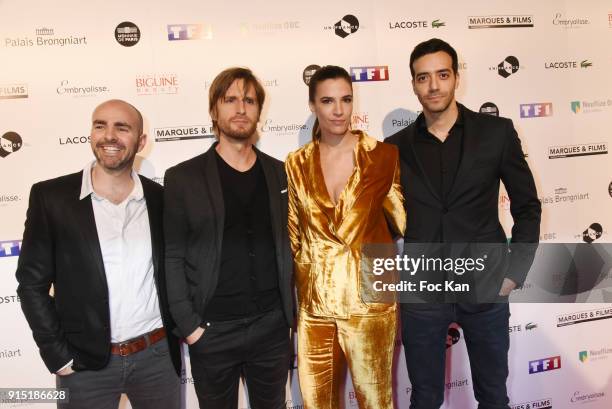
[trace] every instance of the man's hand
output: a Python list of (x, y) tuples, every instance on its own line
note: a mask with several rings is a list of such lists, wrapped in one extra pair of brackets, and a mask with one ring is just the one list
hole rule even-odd
[(204, 329), (200, 327), (197, 327), (195, 331), (193, 332), (185, 339), (188, 345), (192, 345), (198, 341), (204, 333)]
[(62, 376), (66, 376), (71, 374), (75, 372), (70, 365), (67, 367), (62, 369), (56, 372), (57, 375)]
[(517, 286), (517, 284), (512, 280), (508, 278), (504, 278), (499, 294), (501, 296), (508, 296), (512, 290), (514, 290)]

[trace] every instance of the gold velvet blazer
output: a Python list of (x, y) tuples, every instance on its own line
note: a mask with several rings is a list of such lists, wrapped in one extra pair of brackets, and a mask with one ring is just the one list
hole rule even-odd
[(352, 131), (360, 137), (355, 149), (355, 168), (337, 202), (334, 206), (326, 187), (320, 162), (319, 141), (316, 139), (289, 155), (285, 164), (288, 178), (288, 228), (294, 260), (294, 272), (300, 308), (316, 316), (347, 318), (351, 315), (371, 315), (383, 313), (395, 309), (395, 304), (369, 303), (364, 302), (359, 290), (362, 245), (370, 243), (393, 243), (393, 236), (403, 236), (406, 220), (399, 170), (398, 147), (380, 142), (360, 131)]

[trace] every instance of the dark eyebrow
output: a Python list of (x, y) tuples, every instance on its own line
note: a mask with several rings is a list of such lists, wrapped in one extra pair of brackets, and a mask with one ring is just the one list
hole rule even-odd
[(93, 123), (93, 125), (98, 125), (96, 124), (105, 125), (108, 123), (106, 121), (102, 120), (94, 120)]
[(131, 125), (125, 122), (116, 122), (115, 121), (114, 126), (119, 127), (127, 127), (128, 129), (132, 129)]
[[(438, 70), (433, 73), (436, 73), (449, 72), (452, 70), (448, 68), (443, 68), (445, 69)], [(428, 72), (419, 72), (415, 74), (415, 77), (420, 75), (431, 74)]]

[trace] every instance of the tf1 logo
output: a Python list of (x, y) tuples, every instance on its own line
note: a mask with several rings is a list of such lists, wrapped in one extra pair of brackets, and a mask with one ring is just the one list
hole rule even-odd
[(389, 75), (388, 66), (365, 66), (363, 67), (350, 67), (350, 74), (353, 82), (378, 81), (389, 81)]
[(560, 369), (561, 367), (561, 360), (560, 356), (551, 357), (537, 360), (529, 361), (529, 373), (531, 374), (553, 370)]
[(212, 38), (212, 31), (209, 25), (206, 30), (203, 24), (171, 24), (167, 26), (168, 40), (170, 41), (187, 40), (210, 39)]
[(520, 104), (520, 117), (522, 118), (545, 117), (553, 115), (553, 110), (552, 103), (547, 102), (545, 103), (540, 103)]
[(13, 241), (0, 241), (0, 257), (4, 257), (19, 256), (21, 248), (21, 240), (15, 240)]

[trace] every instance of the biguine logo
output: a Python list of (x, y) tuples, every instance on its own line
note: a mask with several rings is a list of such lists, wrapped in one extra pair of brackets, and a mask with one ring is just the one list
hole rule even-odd
[(520, 118), (526, 118), (545, 117), (553, 115), (553, 110), (552, 103), (548, 102), (540, 103), (520, 104)]
[(584, 232), (583, 230), (582, 237), (583, 241), (587, 243), (591, 243), (601, 237), (603, 233), (603, 229), (601, 224), (597, 223), (592, 223)]
[(8, 257), (19, 256), (22, 242), (21, 240), (11, 240), (9, 241), (0, 241), (0, 257)]
[(18, 151), (22, 146), (22, 139), (19, 134), (10, 130), (0, 137), (0, 157), (4, 158), (13, 153)]
[(155, 139), (156, 142), (176, 141), (198, 139), (210, 139), (215, 138), (212, 125), (198, 125), (194, 126), (168, 127), (154, 129)]
[(306, 85), (309, 85), (310, 80), (312, 76), (317, 70), (321, 68), (319, 65), (311, 64), (313, 65), (309, 65), (304, 69), (303, 74), (303, 80)]
[(468, 28), (471, 29), (500, 28), (527, 28), (534, 27), (534, 20), (533, 15), (491, 15), (487, 16), (468, 16)]
[(572, 313), (560, 315), (557, 316), (557, 327), (560, 327), (605, 319), (609, 319), (612, 318), (612, 306), (608, 306), (593, 310)]
[(529, 374), (533, 374), (547, 371), (556, 370), (561, 368), (561, 360), (560, 356), (551, 357), (529, 361)]
[(388, 66), (366, 66), (362, 67), (350, 67), (350, 74), (353, 82), (385, 81), (389, 81), (389, 75)]
[(13, 99), (28, 98), (28, 88), (27, 84), (11, 84), (9, 85), (0, 85), (0, 99)]
[(487, 102), (483, 104), (482, 104), (479, 110), (480, 113), (482, 113), (494, 116), (499, 116), (499, 110), (497, 106), (493, 103), (491, 102)]
[(121, 22), (116, 28), (115, 31), (115, 38), (118, 43), (123, 46), (127, 47), (131, 47), (137, 44), (141, 37), (141, 33), (138, 26), (131, 22)]
[(552, 399), (547, 398), (545, 399), (541, 399), (533, 401), (516, 404), (510, 404), (510, 409), (553, 409), (552, 403)]
[(501, 77), (506, 78), (515, 73), (520, 69), (519, 61), (516, 57), (512, 56), (507, 56), (504, 60), (494, 67), (490, 67), (490, 70), (495, 70)]
[(389, 22), (389, 29), (412, 29), (429, 28), (431, 25), (431, 28), (438, 28), (445, 27), (446, 23), (438, 19), (434, 19), (430, 23), (426, 20), (397, 21), (393, 22)]
[(580, 101), (571, 101), (571, 109), (575, 114), (580, 113), (581, 109), (581, 106)]
[(586, 156), (606, 154), (608, 153), (608, 146), (606, 142), (599, 143), (583, 144), (577, 145), (557, 146), (549, 147), (549, 159), (567, 158), (571, 157)]
[(328, 26), (324, 29), (334, 29), (335, 34), (341, 38), (345, 38), (350, 35), (358, 31), (359, 27), (359, 22), (357, 18), (353, 15), (348, 14), (344, 16), (340, 21), (336, 22), (332, 27)]
[(587, 361), (588, 357), (588, 351), (584, 350), (586, 351), (580, 351), (579, 354), (579, 360), (584, 363), (585, 362)]
[(351, 129), (357, 129), (368, 132), (370, 125), (368, 113), (364, 112), (353, 112), (351, 119)]
[(211, 25), (195, 24), (169, 24), (167, 27), (167, 35), (169, 41), (192, 40), (206, 39), (209, 40), (213, 38), (212, 27)]
[(147, 75), (136, 77), (136, 90), (138, 95), (174, 94), (177, 94), (179, 85), (177, 76), (174, 74), (156, 74), (152, 75)]

